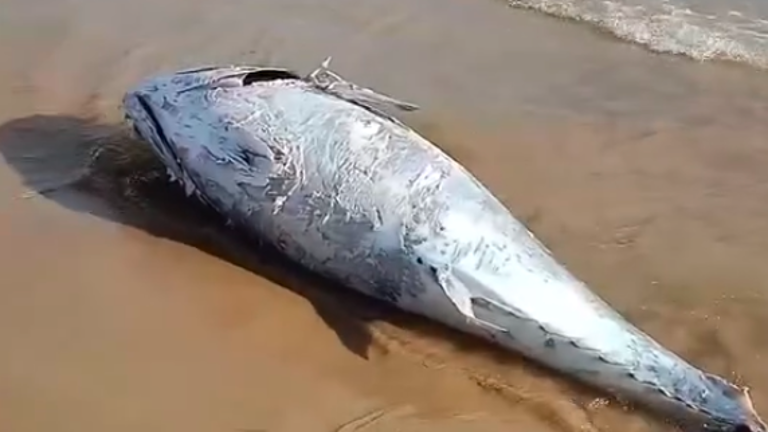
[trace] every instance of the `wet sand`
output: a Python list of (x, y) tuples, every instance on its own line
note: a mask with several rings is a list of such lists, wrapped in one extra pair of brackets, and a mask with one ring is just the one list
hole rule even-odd
[(768, 347), (768, 266), (768, 170), (768, 76), (747, 68), (655, 55), (578, 25), (507, 8), (502, 2), (374, 0), (368, 2), (287, 0), (211, 2), (0, 0), (0, 193), (0, 429), (14, 432), (71, 431), (510, 431), (671, 431), (659, 418), (621, 404), (530, 363), (432, 323), (385, 308), (295, 268), (268, 249), (246, 244), (209, 212), (166, 183), (155, 159), (121, 127), (120, 98), (127, 87), (150, 73), (209, 63), (261, 63), (308, 71), (330, 54), (335, 69), (353, 80), (423, 106), (406, 120), (477, 174), (541, 238), (568, 267), (641, 328), (700, 367), (749, 385), (758, 411), (768, 413)]

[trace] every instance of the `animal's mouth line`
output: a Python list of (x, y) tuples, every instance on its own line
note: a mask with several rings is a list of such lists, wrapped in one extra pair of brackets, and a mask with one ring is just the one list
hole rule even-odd
[(192, 176), (185, 170), (176, 148), (169, 139), (162, 126), (155, 111), (146, 96), (140, 94), (136, 94), (136, 100), (145, 114), (145, 121), (151, 123), (154, 134), (150, 137), (143, 137), (155, 150), (171, 175), (186, 189), (187, 196), (196, 191), (198, 198), (205, 203), (213, 207), (213, 204), (199, 191), (203, 191)]
[[(152, 124), (157, 140), (147, 139), (152, 143), (156, 145), (161, 154), (164, 154), (175, 166), (177, 173), (181, 176), (183, 172), (181, 161), (174, 147), (170, 142), (161, 125), (155, 112), (150, 103), (145, 96), (138, 94), (136, 96), (138, 102), (145, 113), (148, 119)], [(156, 143), (153, 141), (160, 141)]]

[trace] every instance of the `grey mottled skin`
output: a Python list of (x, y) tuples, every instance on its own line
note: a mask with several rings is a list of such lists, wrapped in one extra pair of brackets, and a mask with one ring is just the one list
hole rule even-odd
[(423, 138), (381, 110), (384, 105), (409, 110), (417, 107), (356, 86), (328, 70), (327, 63), (305, 79), (285, 70), (253, 67), (213, 67), (150, 78), (124, 96), (126, 116), (161, 157), (173, 179), (238, 225), (275, 246), (297, 262), (361, 292), (485, 338), (622, 397), (644, 403), (678, 419), (711, 431), (767, 431), (752, 408), (747, 391), (699, 370), (667, 350), (624, 320), (554, 259), (543, 245), (487, 190), (461, 166)]

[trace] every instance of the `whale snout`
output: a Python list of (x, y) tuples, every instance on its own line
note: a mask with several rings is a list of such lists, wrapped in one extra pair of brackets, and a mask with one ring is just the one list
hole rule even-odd
[(157, 96), (141, 90), (127, 92), (123, 100), (124, 112), (126, 120), (132, 127), (135, 134), (149, 145), (157, 156), (162, 160), (172, 174), (177, 178), (181, 178), (183, 173), (182, 162), (178, 157), (175, 145), (167, 133), (167, 125), (163, 122), (167, 117), (162, 104), (157, 103)]
[(165, 153), (164, 148), (167, 144), (164, 130), (161, 124), (150, 96), (140, 91), (136, 91), (126, 94), (123, 101), (125, 118), (132, 127), (135, 133), (142, 139), (152, 145), (156, 152)]
[(128, 92), (123, 99), (123, 104), (124, 118), (137, 136), (142, 139), (148, 141), (147, 126), (144, 124), (147, 120), (147, 115), (140, 101), (141, 95), (135, 92)]

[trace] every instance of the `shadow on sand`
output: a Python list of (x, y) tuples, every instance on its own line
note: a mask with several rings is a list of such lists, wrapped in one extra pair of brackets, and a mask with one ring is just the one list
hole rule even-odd
[[(108, 220), (140, 229), (150, 234), (185, 244), (262, 276), (306, 298), (346, 347), (357, 355), (365, 358), (373, 340), (369, 325), (373, 321), (386, 321), (399, 327), (457, 340), (465, 348), (489, 349), (485, 343), (417, 317), (399, 311), (321, 278), (292, 263), (268, 245), (249, 244), (223, 223), (223, 219), (211, 209), (186, 195), (180, 187), (168, 180), (165, 169), (144, 144), (134, 138), (124, 128), (75, 117), (36, 115), (10, 121), (0, 126), (0, 152), (5, 160), (21, 177), (26, 187), (37, 195), (74, 211), (89, 213)], [(87, 205), (88, 200), (97, 200), (106, 205)], [(505, 361), (516, 361), (514, 355)], [(498, 353), (506, 358), (508, 353)]]

